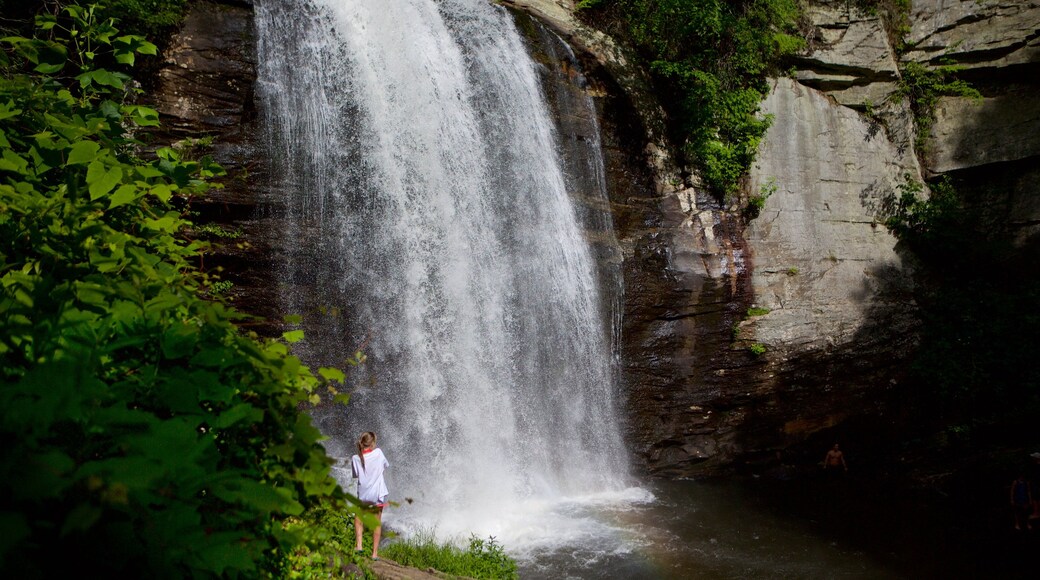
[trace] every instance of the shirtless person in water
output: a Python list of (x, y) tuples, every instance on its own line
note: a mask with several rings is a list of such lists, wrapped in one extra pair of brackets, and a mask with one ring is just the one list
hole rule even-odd
[(839, 444), (835, 443), (832, 449), (827, 452), (824, 461), (824, 466), (828, 471), (841, 467), (845, 471), (847, 471), (847, 467), (843, 453), (839, 448)]

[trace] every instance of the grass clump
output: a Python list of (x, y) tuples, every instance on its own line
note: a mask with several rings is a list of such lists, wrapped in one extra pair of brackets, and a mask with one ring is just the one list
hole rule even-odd
[(422, 531), (410, 540), (394, 542), (381, 550), (381, 554), (401, 564), (424, 569), (431, 568), (448, 574), (481, 579), (519, 579), (516, 562), (505, 553), (503, 548), (493, 536), (485, 540), (472, 535), (466, 548), (461, 548), (449, 543), (438, 543), (431, 531)]

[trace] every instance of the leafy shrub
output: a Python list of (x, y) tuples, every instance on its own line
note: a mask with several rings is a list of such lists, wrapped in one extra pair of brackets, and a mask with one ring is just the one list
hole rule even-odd
[(744, 210), (744, 217), (749, 220), (757, 218), (761, 213), (768, 198), (778, 190), (778, 188), (775, 177), (770, 177), (766, 182), (762, 183), (757, 194), (750, 195)]
[[(233, 323), (244, 318), (220, 302), (200, 299), (204, 277), (192, 266), (203, 244), (184, 240), (181, 233), (188, 225), (175, 206), (213, 186), (207, 180), (223, 172), (207, 158), (187, 162), (172, 149), (160, 148), (151, 160), (140, 159), (133, 131), (158, 125), (157, 112), (126, 100), (133, 95), (129, 74), (99, 66), (102, 61), (132, 66), (137, 56), (155, 54), (155, 46), (136, 35), (122, 35), (93, 9), (72, 5), (37, 20), (38, 37), (4, 37), (0, 54), (0, 398), (0, 497), (0, 569), (6, 577), (52, 577), (73, 563), (81, 574), (187, 577), (281, 574), (288, 552), (314, 532), (286, 528), (286, 519), (320, 502), (342, 502), (346, 497), (329, 474), (330, 460), (318, 442), (320, 435), (299, 408), (318, 399), (314, 389), (321, 383), (280, 341), (261, 342), (240, 332)], [(322, 369), (324, 376), (343, 377), (337, 370)]]

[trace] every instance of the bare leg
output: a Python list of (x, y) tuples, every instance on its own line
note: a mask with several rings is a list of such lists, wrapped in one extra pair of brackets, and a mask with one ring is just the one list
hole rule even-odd
[(361, 520), (359, 516), (355, 516), (355, 521), (356, 547), (356, 551), (361, 552), (363, 549), (363, 525)]
[(373, 549), (372, 558), (378, 558), (378, 552), (381, 535), (381, 526), (382, 510), (381, 507), (377, 514), (377, 518), (380, 522), (375, 528), (373, 532)]

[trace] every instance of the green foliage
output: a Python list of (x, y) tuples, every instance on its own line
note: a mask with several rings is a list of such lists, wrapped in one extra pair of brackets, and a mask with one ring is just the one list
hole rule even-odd
[(481, 579), (499, 579), (510, 580), (519, 578), (516, 563), (504, 551), (501, 545), (492, 537), (486, 540), (471, 535), (467, 549), (462, 549), (448, 543), (438, 543), (431, 532), (425, 532), (408, 541), (398, 541), (388, 545), (381, 550), (381, 554), (401, 564), (424, 569), (431, 568), (452, 575)]
[(648, 62), (658, 84), (671, 99), (665, 103), (675, 121), (677, 141), (683, 144), (683, 150), (698, 166), (709, 185), (720, 194), (733, 194), (757, 153), (757, 146), (772, 120), (758, 115), (759, 103), (768, 90), (766, 75), (779, 73), (780, 59), (804, 47), (804, 39), (793, 34), (800, 15), (798, 0), (596, 0), (583, 2), (578, 5), (614, 34), (628, 39)]
[[(309, 541), (296, 547), (291, 551), (282, 577), (292, 579), (302, 579), (349, 578), (354, 577), (344, 571), (344, 567), (353, 564), (364, 573), (364, 578), (376, 578), (366, 566), (366, 560), (354, 551), (355, 544), (354, 517), (341, 505), (329, 504), (316, 506), (299, 517), (290, 518), (287, 524), (289, 530), (310, 534)], [(365, 534), (364, 539), (365, 553), (371, 554), (371, 535)]]
[(209, 296), (217, 296), (226, 294), (235, 284), (229, 280), (218, 280), (211, 282), (208, 286), (208, 292)]
[(97, 3), (104, 16), (117, 18), (121, 28), (155, 38), (162, 38), (181, 22), (186, 8), (187, 0), (99, 0)]
[(770, 313), (772, 311), (768, 308), (752, 307), (747, 310), (746, 317), (751, 317), (762, 316)]
[(764, 344), (756, 342), (750, 345), (748, 349), (751, 353), (757, 357), (762, 355), (767, 352), (767, 348)]
[(960, 234), (964, 227), (963, 220), (966, 216), (961, 210), (958, 197), (948, 178), (938, 181), (931, 187), (929, 196), (925, 196), (924, 185), (906, 174), (904, 183), (899, 186), (898, 194), (884, 204), (890, 208), (884, 223), (889, 230), (899, 238), (913, 245), (918, 252), (928, 253), (944, 249), (944, 244), (956, 240), (945, 240), (944, 236)]
[(183, 239), (186, 222), (175, 205), (212, 187), (207, 180), (223, 173), (209, 158), (188, 162), (173, 149), (160, 148), (150, 160), (138, 158), (134, 131), (158, 124), (156, 111), (126, 100), (134, 95), (128, 74), (99, 64), (132, 65), (137, 56), (155, 54), (155, 46), (136, 35), (123, 35), (94, 9), (69, 4), (60, 15), (38, 18), (38, 37), (4, 37), (0, 54), (0, 265), (0, 437), (0, 496), (5, 498), (0, 514), (0, 569), (6, 577), (54, 576), (72, 563), (84, 574), (192, 577), (280, 574), (286, 554), (308, 537), (284, 523), (316, 503), (346, 498), (329, 474), (330, 460), (319, 443), (320, 435), (300, 409), (317, 398), (316, 389), (323, 384), (279, 341), (261, 342), (240, 332), (233, 323), (243, 318), (220, 302), (200, 299), (204, 278), (192, 267), (203, 244)]
[(749, 220), (757, 218), (760, 214), (765, 205), (767, 199), (778, 190), (775, 176), (770, 178), (760, 186), (758, 193), (750, 196), (744, 210), (744, 217)]
[(930, 193), (908, 177), (897, 193), (893, 192), (885, 225), (919, 258), (922, 282), (917, 296), (923, 323), (921, 342), (913, 362), (914, 378), (924, 387), (922, 394), (939, 416), (952, 420), (976, 420), (991, 414), (1026, 412), (1040, 404), (1040, 373), (1035, 372), (1035, 353), (1040, 341), (1040, 310), (1035, 306), (1040, 298), (1040, 278), (1029, 257), (1009, 241), (1010, 235), (980, 222), (980, 212), (968, 205), (947, 177), (930, 185)]
[(800, 272), (799, 268), (795, 267), (789, 267), (786, 271), (786, 275), (790, 277), (797, 276)]
[(914, 115), (917, 132), (916, 145), (918, 152), (927, 152), (927, 143), (935, 117), (935, 110), (940, 96), (961, 96), (981, 101), (981, 94), (966, 81), (953, 77), (963, 67), (947, 65), (930, 68), (924, 65), (911, 61), (903, 64), (901, 70), (900, 89), (899, 94), (908, 97)]

